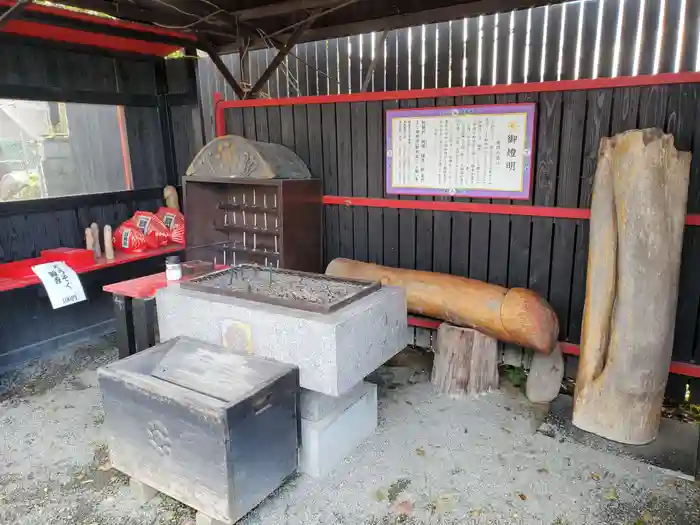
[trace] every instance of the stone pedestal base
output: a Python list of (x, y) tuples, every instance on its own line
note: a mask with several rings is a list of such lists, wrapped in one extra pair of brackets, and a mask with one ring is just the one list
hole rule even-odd
[(321, 419), (314, 421), (301, 417), (302, 446), (299, 455), (299, 471), (316, 478), (325, 476), (338, 466), (342, 460), (373, 433), (377, 425), (377, 386), (363, 381), (358, 389), (351, 390), (350, 396), (355, 398), (349, 405), (347, 396), (338, 398), (337, 405)]

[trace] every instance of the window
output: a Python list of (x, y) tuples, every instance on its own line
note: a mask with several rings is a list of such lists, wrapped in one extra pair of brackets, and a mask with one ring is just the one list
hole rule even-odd
[(103, 105), (0, 99), (0, 202), (100, 193), (133, 189), (130, 158), (123, 107)]

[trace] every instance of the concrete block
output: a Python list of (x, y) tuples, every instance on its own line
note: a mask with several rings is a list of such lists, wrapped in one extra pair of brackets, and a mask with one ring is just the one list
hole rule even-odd
[(158, 494), (158, 490), (148, 485), (133, 478), (130, 478), (129, 483), (130, 489), (134, 497), (139, 503), (144, 504), (150, 501)]
[(301, 389), (300, 400), (300, 413), (302, 418), (308, 421), (316, 422), (323, 419), (333, 412), (341, 413), (366, 394), (366, 386), (361, 382), (342, 396), (331, 396), (319, 393), (311, 390)]
[(335, 410), (320, 421), (301, 420), (302, 444), (299, 454), (299, 470), (304, 473), (316, 478), (324, 477), (339, 465), (353, 450), (373, 433), (377, 425), (377, 386), (371, 383), (363, 382), (362, 387), (364, 394), (350, 406), (342, 410)]
[(406, 302), (404, 290), (396, 287), (384, 287), (331, 313), (324, 314), (184, 289), (177, 286), (169, 286), (157, 292), (157, 309), (161, 341), (183, 335), (226, 346), (235, 350), (273, 359), (298, 366), (300, 370), (300, 385), (304, 388), (332, 396), (340, 396), (352, 389), (369, 374), (405, 347), (407, 340)]

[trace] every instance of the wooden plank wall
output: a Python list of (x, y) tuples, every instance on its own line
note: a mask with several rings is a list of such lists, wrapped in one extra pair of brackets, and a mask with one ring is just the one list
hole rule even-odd
[[(380, 56), (367, 91), (377, 91), (564, 80), (698, 70), (700, 66), (697, 48), (700, 25), (700, 2), (683, 0), (586, 0), (402, 29), (390, 32), (383, 47), (379, 49), (380, 32), (344, 38), (298, 44), (265, 86), (262, 96), (270, 98), (357, 92), (373, 56)], [(207, 141), (213, 138), (213, 92), (219, 92), (228, 100), (233, 100), (235, 95), (208, 58), (198, 60), (200, 95)], [(236, 53), (222, 58), (236, 77), (248, 85), (255, 80), (276, 54), (272, 49), (250, 51), (242, 62)]]
[[(367, 91), (382, 91), (583, 79), (699, 70), (700, 3), (680, 0), (587, 0), (389, 31), (384, 48), (378, 47), (379, 33), (299, 44), (269, 82), (263, 95), (271, 98), (356, 92), (372, 56), (380, 56)], [(248, 110), (246, 130), (234, 110), (227, 110), (227, 130), (232, 133), (251, 132), (268, 112), (271, 141), (281, 127), (282, 143), (297, 149), (296, 128), (293, 119), (320, 112), (322, 133), (320, 153), (312, 147), (308, 156), (322, 169), (325, 194), (383, 196), (383, 186), (377, 176), (381, 144), (377, 139), (385, 109), (434, 105), (537, 101), (539, 112), (537, 158), (538, 176), (532, 198), (523, 204), (588, 207), (599, 137), (635, 126), (657, 125), (674, 133), (681, 148), (697, 151), (699, 138), (695, 133), (697, 86), (670, 86), (579, 92), (487, 96), (360, 103), (358, 108), (347, 103), (320, 106), (318, 110), (287, 107)], [(563, 339), (578, 343), (581, 330), (588, 237), (587, 221), (388, 209), (341, 208), (329, 205), (325, 211), (327, 259), (337, 256), (361, 257), (389, 265), (432, 269), (477, 277), (512, 286), (530, 286), (547, 296), (561, 318)], [(700, 308), (700, 279), (694, 278), (691, 261), (698, 259), (698, 233), (691, 227), (686, 231), (674, 354), (676, 360), (700, 362), (699, 312)], [(229, 101), (236, 97), (207, 58), (198, 60), (200, 98), (207, 141), (214, 136), (213, 94), (218, 91)], [(238, 55), (223, 57), (237, 78), (250, 82), (274, 56), (273, 49), (250, 51), (242, 61)], [(353, 139), (362, 140), (361, 123), (366, 122), (367, 145), (355, 150), (367, 154), (367, 183), (359, 157), (353, 165)], [(694, 162), (689, 212), (700, 212), (700, 187)], [(430, 346), (430, 332), (417, 329), (416, 343)], [(566, 358), (569, 376), (575, 372), (576, 358)], [(672, 386), (679, 397), (686, 385), (677, 381)], [(334, 130), (349, 129), (349, 135), (336, 137)], [(358, 167), (361, 180), (348, 179)]]
[[(41, 250), (61, 246), (74, 247), (84, 245), (83, 231), (92, 221), (117, 226), (138, 208), (155, 210), (164, 185), (177, 182), (203, 141), (197, 139), (194, 121), (198, 111), (194, 64), (188, 59), (164, 61), (160, 58), (120, 54), (107, 54), (91, 49), (0, 35), (3, 51), (0, 55), (0, 98), (67, 101), (75, 103), (70, 105), (69, 125), (79, 148), (95, 147), (95, 139), (103, 139), (104, 130), (96, 122), (86, 122), (85, 115), (96, 117), (96, 113), (81, 111), (96, 103), (104, 110), (125, 105), (125, 120), (135, 194), (130, 195), (117, 192), (111, 200), (101, 195), (92, 203), (89, 194), (75, 199), (44, 199), (27, 203), (0, 203), (0, 263), (37, 256)], [(113, 166), (86, 165), (84, 170), (89, 177), (99, 170), (100, 176), (115, 175), (123, 179), (123, 160), (121, 155), (100, 160)], [(96, 184), (88, 187), (101, 192), (113, 187)], [(92, 127), (94, 136), (90, 142), (83, 140)], [(112, 141), (118, 141), (118, 135), (112, 135)]]
[[(560, 320), (561, 340), (579, 344), (585, 292), (588, 239), (588, 220), (401, 209), (325, 206), (325, 263), (336, 257), (345, 257), (397, 267), (445, 272), (474, 278), (510, 287), (521, 286), (535, 290), (551, 303)], [(589, 208), (599, 139), (629, 129), (657, 126), (674, 135), (677, 148), (693, 152), (688, 214), (700, 212), (700, 83), (658, 86), (470, 97), (419, 98), (399, 101), (401, 107), (443, 106), (534, 101), (537, 105), (536, 167), (530, 201), (496, 201), (492, 202), (575, 208)], [(326, 195), (395, 198), (385, 194), (383, 142), (385, 110), (398, 106), (395, 100), (225, 109), (227, 131), (240, 133), (253, 140), (270, 141), (275, 128), (295, 130), (281, 141), (300, 155), (315, 176), (322, 178)], [(700, 361), (700, 339), (697, 334), (700, 299), (700, 280), (694, 266), (700, 258), (700, 228), (688, 226), (685, 233), (674, 357), (678, 361)], [(426, 333), (418, 332), (417, 344), (426, 344)], [(443, 199), (467, 202), (471, 199)], [(491, 202), (477, 198), (473, 202)]]
[(56, 210), (19, 212), (5, 215), (0, 212), (0, 264), (38, 256), (42, 250), (59, 247), (84, 247), (84, 231), (93, 222), (103, 225), (108, 224), (116, 226), (131, 216), (137, 209), (155, 211), (162, 201), (160, 195), (162, 190), (158, 189), (136, 192), (121, 192), (107, 201), (92, 204), (88, 203), (73, 205), (69, 208)]
[[(125, 107), (125, 116), (134, 187), (133, 191), (0, 203), (0, 263), (35, 257), (42, 249), (84, 246), (84, 229), (91, 223), (118, 225), (139, 209), (155, 211), (162, 201), (162, 186), (177, 183), (202, 142), (194, 63), (192, 59), (164, 60), (160, 58), (107, 52), (93, 48), (15, 37), (0, 33), (0, 99), (21, 99), (55, 101)], [(101, 291), (102, 285), (151, 273), (162, 267), (162, 258), (155, 259), (85, 274), (81, 278), (89, 300), (69, 308), (52, 311), (41, 286), (35, 286), (0, 294), (0, 367), (18, 363), (69, 343), (78, 338), (108, 330), (113, 316), (110, 296)], [(119, 166), (105, 166), (105, 174), (123, 174), (123, 158), (101, 159)], [(76, 134), (85, 129), (75, 121)], [(119, 142), (119, 136), (112, 134), (111, 140)], [(92, 173), (102, 166), (89, 166)]]
[(112, 54), (89, 48), (39, 40), (35, 40), (3, 34), (0, 38), (3, 50), (0, 56), (0, 84), (3, 98), (19, 98), (39, 100), (58, 100), (68, 102), (76, 102), (111, 103), (130, 101), (139, 105), (154, 105), (157, 88), (155, 73), (156, 58), (140, 55)]

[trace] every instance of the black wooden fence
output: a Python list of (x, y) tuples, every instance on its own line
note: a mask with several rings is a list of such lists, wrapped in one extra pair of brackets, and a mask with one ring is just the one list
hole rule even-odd
[[(700, 2), (693, 0), (586, 0), (414, 27), (388, 32), (385, 44), (380, 46), (381, 33), (373, 33), (337, 39), (298, 44), (265, 86), (262, 95), (270, 98), (358, 92), (373, 57), (379, 57), (367, 91), (388, 91), (410, 89), (501, 84), (623, 76), (699, 70), (698, 36), (700, 29)], [(207, 139), (213, 138), (213, 92), (221, 92), (228, 101), (236, 97), (209, 59), (199, 59), (199, 86)], [(223, 59), (235, 76), (245, 84), (253, 84), (277, 52), (269, 48), (247, 52), (243, 60), (235, 53)]]
[[(124, 106), (126, 134), (129, 146), (134, 190), (108, 193), (0, 203), (0, 263), (35, 257), (46, 248), (84, 246), (84, 229), (93, 222), (116, 226), (133, 214), (136, 209), (155, 210), (161, 201), (163, 185), (177, 185), (189, 162), (201, 146), (201, 135), (197, 136), (199, 114), (194, 66), (190, 59), (172, 60), (142, 55), (111, 52), (91, 47), (65, 44), (2, 34), (0, 38), (0, 98), (74, 102)], [(154, 272), (162, 267), (162, 262), (155, 259), (82, 275), (82, 279), (89, 301), (55, 311), (51, 310), (42, 288), (35, 286), (0, 293), (0, 369), (109, 327), (112, 316), (111, 298), (101, 291), (104, 284)], [(111, 140), (119, 142), (119, 135), (114, 135)]]
[[(384, 192), (384, 111), (398, 107), (424, 107), (534, 101), (537, 105), (536, 167), (532, 195), (528, 201), (488, 200), (476, 199), (472, 201), (567, 208), (589, 208), (599, 139), (633, 128), (658, 127), (674, 135), (677, 148), (693, 152), (688, 214), (700, 214), (700, 131), (700, 83), (582, 90), (566, 90), (550, 92), (491, 95), (466, 96), (376, 101), (306, 103), (225, 109), (226, 131), (260, 141), (281, 143), (295, 151), (323, 182), (325, 195), (396, 199)], [(329, 205), (325, 207), (325, 260), (345, 257), (392, 266), (453, 273), (511, 287), (522, 286), (533, 289), (549, 300), (560, 319), (561, 340), (579, 344), (585, 292), (588, 239), (588, 220), (580, 219)], [(674, 355), (675, 361), (700, 362), (700, 339), (697, 333), (700, 302), (700, 280), (694, 266), (700, 258), (700, 228), (688, 226), (685, 234)], [(468, 199), (419, 197), (423, 200), (472, 202)]]
[[(73, 247), (84, 245), (84, 228), (94, 221), (115, 225), (127, 218), (134, 207), (157, 203), (165, 184), (179, 184), (179, 179), (199, 147), (194, 124), (196, 109), (195, 74), (187, 60), (166, 61), (161, 58), (108, 53), (75, 46), (64, 46), (3, 35), (0, 41), (3, 51), (0, 55), (0, 98), (77, 102), (124, 106), (134, 192), (118, 192), (109, 196), (89, 195), (23, 202), (0, 203), (0, 263), (37, 256), (41, 250), (60, 246)], [(118, 168), (123, 170), (123, 160), (117, 159)], [(118, 143), (119, 135), (111, 137)]]
[[(688, 213), (700, 213), (700, 116), (697, 109), (700, 86), (696, 83), (583, 90), (567, 81), (700, 70), (700, 3), (681, 0), (588, 0), (390, 31), (383, 46), (378, 33), (298, 45), (265, 87), (263, 97), (273, 98), (358, 93), (373, 58), (378, 57), (368, 92), (563, 81), (555, 92), (492, 94), (485, 88), (475, 95), (423, 99), (417, 92), (412, 99), (373, 101), (279, 104), (225, 110), (226, 132), (283, 144), (297, 152), (315, 175), (323, 178), (326, 195), (386, 198), (383, 180), (383, 112), (390, 108), (535, 101), (538, 107), (536, 167), (533, 193), (529, 202), (513, 201), (516, 205), (589, 208), (599, 138), (632, 128), (656, 126), (674, 134), (678, 148), (694, 152)], [(562, 340), (579, 344), (585, 291), (588, 238), (588, 220), (403, 209), (325, 206), (325, 260), (341, 256), (396, 266), (447, 272), (505, 285), (530, 287), (548, 298), (560, 318)], [(700, 362), (700, 282), (692, 264), (700, 258), (700, 230), (689, 226), (685, 233), (673, 360), (687, 362)], [(213, 93), (220, 92), (228, 101), (236, 98), (209, 60), (199, 59), (199, 87), (207, 139), (214, 137)], [(242, 83), (253, 84), (277, 51), (265, 49), (225, 57), (225, 61)], [(688, 381), (676, 378), (670, 382), (671, 393), (682, 398)], [(418, 343), (429, 343), (429, 334), (417, 332)]]

